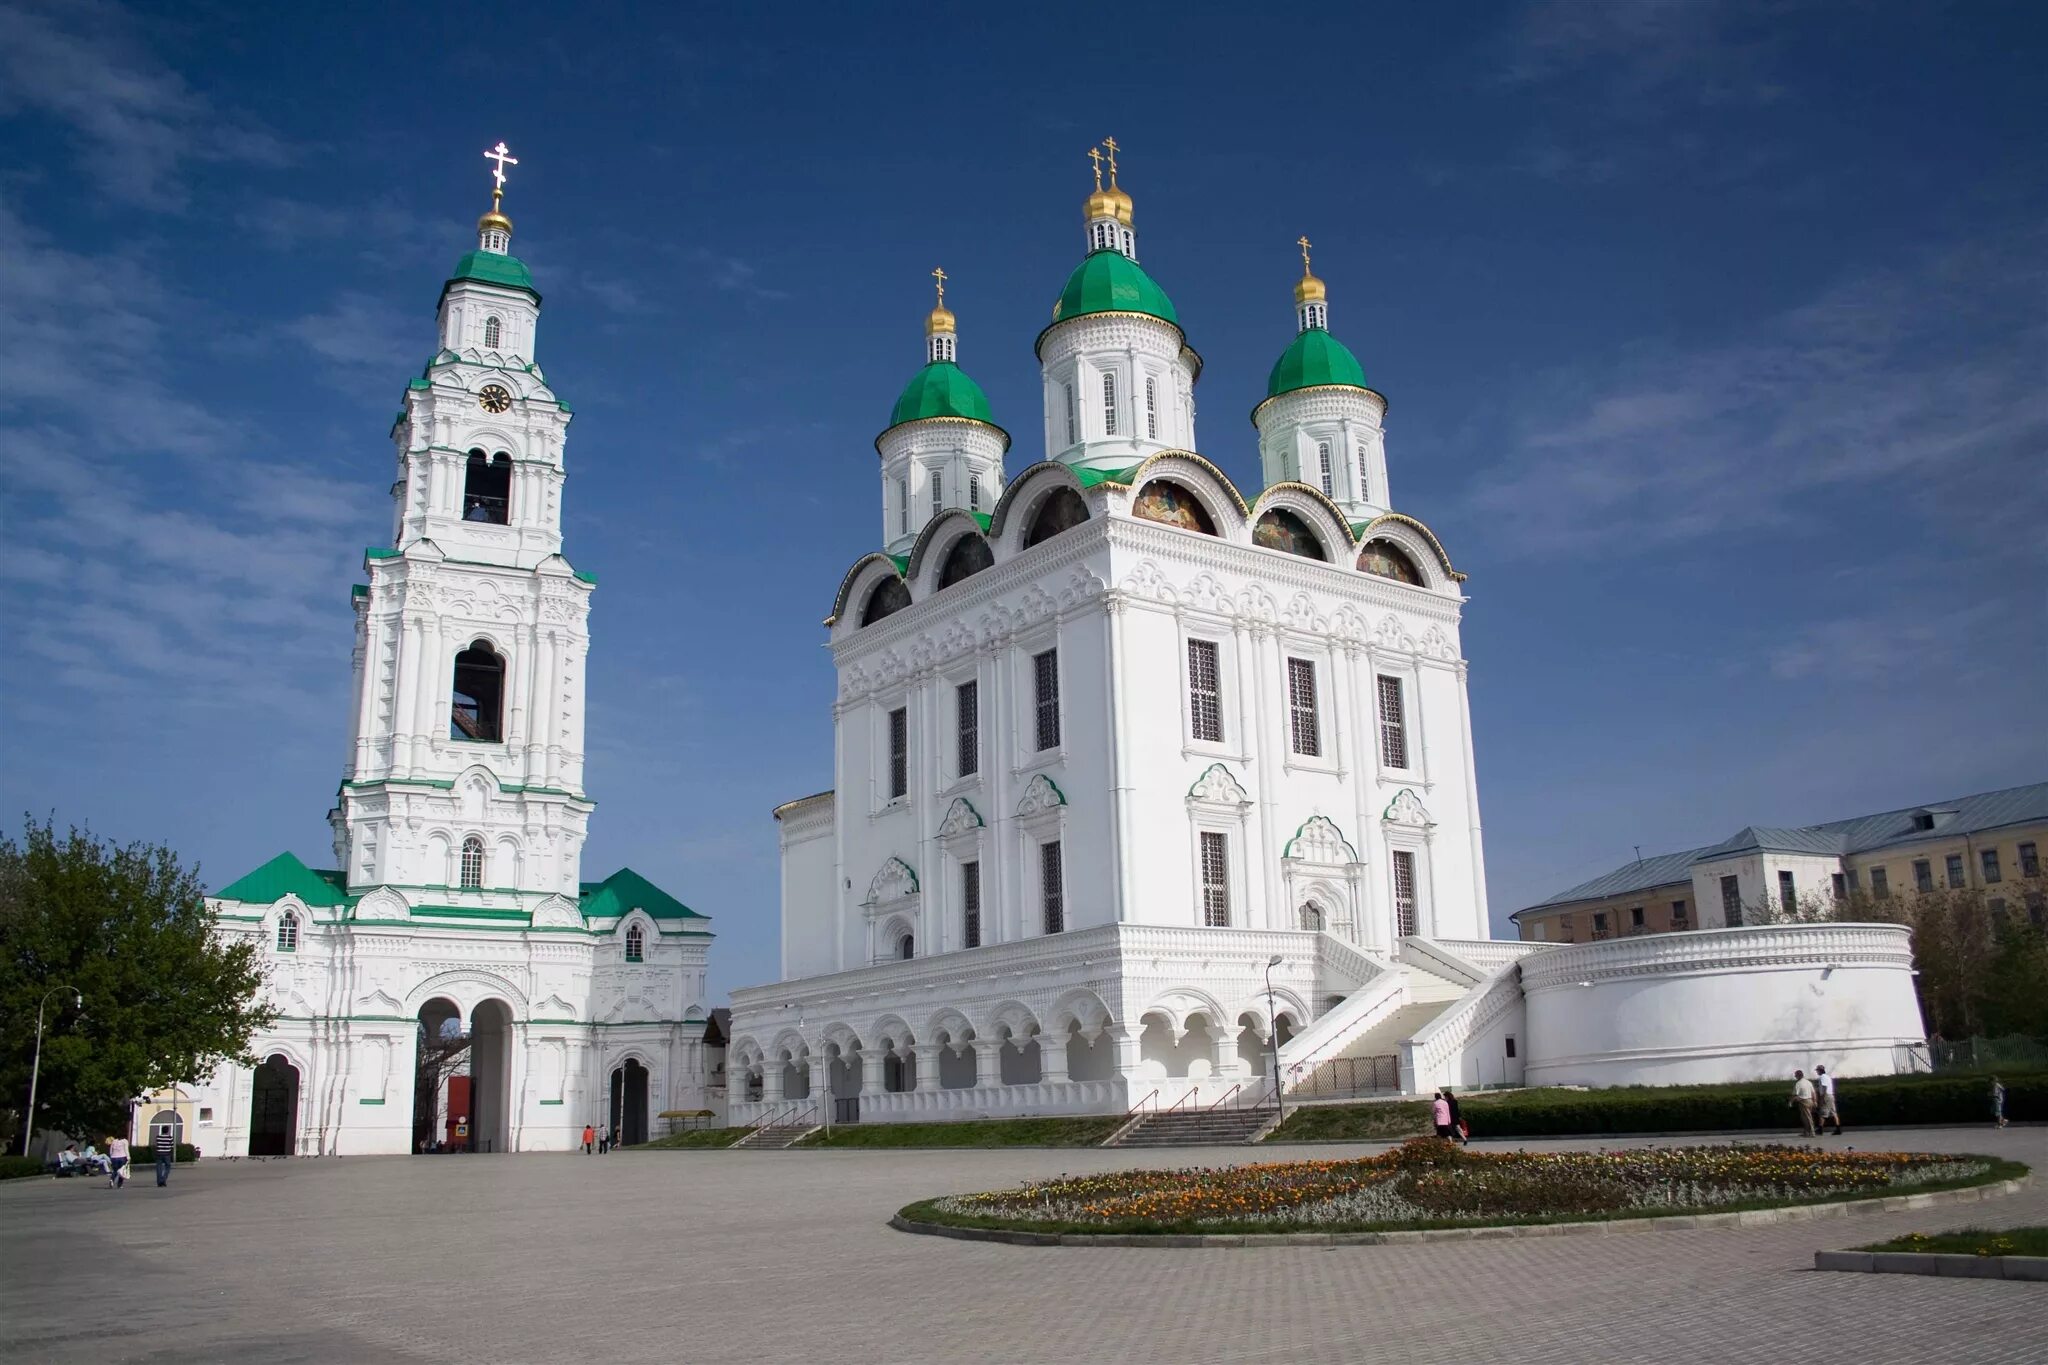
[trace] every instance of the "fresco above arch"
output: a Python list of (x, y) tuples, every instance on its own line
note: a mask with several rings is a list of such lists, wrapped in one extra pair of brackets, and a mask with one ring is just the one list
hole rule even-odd
[(1134, 517), (1175, 526), (1185, 530), (1211, 535), (1217, 534), (1213, 520), (1202, 502), (1185, 486), (1169, 479), (1155, 479), (1144, 487), (1131, 502), (1131, 510)]

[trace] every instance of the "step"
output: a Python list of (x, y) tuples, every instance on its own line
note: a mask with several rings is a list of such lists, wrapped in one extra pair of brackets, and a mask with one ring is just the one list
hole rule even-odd
[(1159, 1113), (1148, 1114), (1110, 1143), (1115, 1146), (1236, 1145), (1245, 1142), (1272, 1118), (1271, 1109), (1236, 1109), (1238, 1110)]

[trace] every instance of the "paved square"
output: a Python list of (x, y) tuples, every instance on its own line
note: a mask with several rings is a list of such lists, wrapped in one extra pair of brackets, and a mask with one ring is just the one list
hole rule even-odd
[[(5, 1258), (0, 1357), (22, 1361), (522, 1362), (735, 1361), (1021, 1362), (1474, 1361), (1782, 1362), (1791, 1357), (1881, 1362), (2048, 1362), (2048, 1289), (2032, 1283), (1813, 1273), (1811, 1251), (1921, 1228), (2048, 1222), (2048, 1188), (1955, 1208), (1780, 1226), (1387, 1247), (1252, 1250), (1032, 1249), (904, 1235), (884, 1226), (893, 1210), (923, 1194), (995, 1187), (1066, 1171), (1243, 1159), (1243, 1153), (1085, 1151), (806, 1153), (652, 1152), (575, 1156), (328, 1159), (204, 1164), (178, 1171), (165, 1191), (145, 1177), (119, 1194), (90, 1181), (25, 1181), (0, 1188), (0, 1252)], [(2048, 1129), (1871, 1133), (1860, 1145), (1990, 1153), (2048, 1163)], [(1272, 1148), (1269, 1157), (1376, 1149)]]

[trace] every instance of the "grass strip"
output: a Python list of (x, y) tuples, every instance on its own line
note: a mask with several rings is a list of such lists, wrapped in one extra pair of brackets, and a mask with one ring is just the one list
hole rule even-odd
[(2048, 1257), (2048, 1227), (2029, 1226), (2000, 1229), (1965, 1228), (1941, 1233), (1915, 1233), (1853, 1249), (1874, 1252), (1915, 1252), (1993, 1256), (2010, 1255)]
[(1122, 1115), (892, 1124), (844, 1124), (814, 1133), (796, 1145), (800, 1148), (858, 1148), (867, 1149), (1053, 1147), (1086, 1147), (1098, 1145), (1126, 1121)]

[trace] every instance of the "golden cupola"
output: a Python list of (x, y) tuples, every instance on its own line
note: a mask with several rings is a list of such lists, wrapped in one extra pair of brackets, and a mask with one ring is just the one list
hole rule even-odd
[[(1118, 184), (1117, 153), (1119, 149), (1115, 139), (1107, 138), (1087, 154), (1093, 163), (1095, 186), (1083, 204), (1090, 251), (1116, 250), (1128, 258), (1136, 260), (1132, 199)], [(1104, 183), (1105, 161), (1107, 165), (1108, 183)]]

